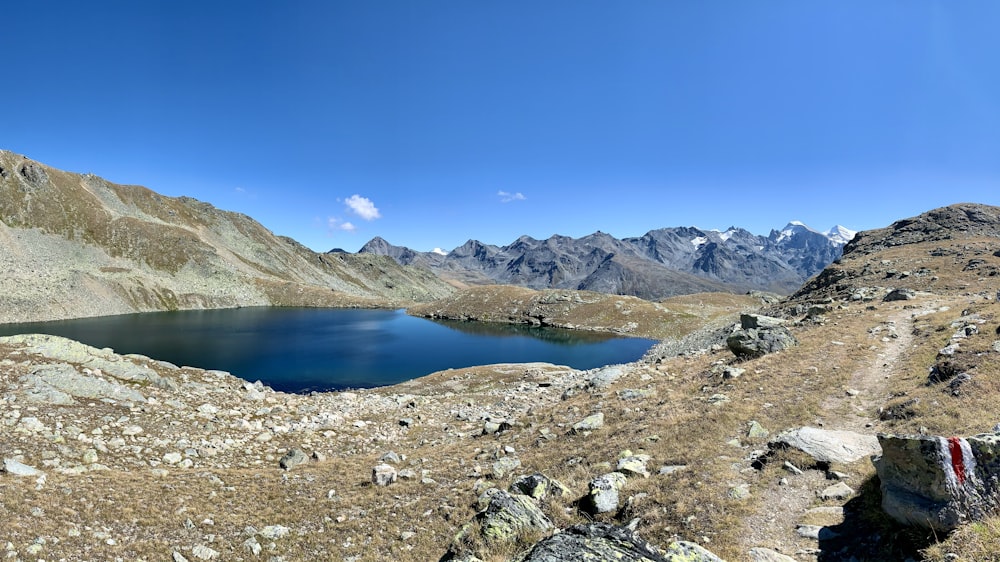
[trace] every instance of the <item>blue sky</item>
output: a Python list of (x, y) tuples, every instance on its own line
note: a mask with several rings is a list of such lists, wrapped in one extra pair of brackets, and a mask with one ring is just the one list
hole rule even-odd
[(374, 235), (421, 250), (454, 248), (470, 238), (505, 245), (521, 234), (581, 236), (599, 230), (624, 238), (665, 226), (744, 227), (762, 235), (794, 219), (824, 230), (838, 223), (854, 229), (876, 228), (939, 206), (966, 201), (1000, 205), (1000, 3), (982, 1), (590, 1), (241, 1), (38, 1), (6, 6), (0, 48), (5, 55), (0, 146), (59, 168), (98, 174), (115, 182), (140, 184), (170, 196), (186, 195), (254, 217), (272, 230), (322, 252), (336, 246), (353, 252)]

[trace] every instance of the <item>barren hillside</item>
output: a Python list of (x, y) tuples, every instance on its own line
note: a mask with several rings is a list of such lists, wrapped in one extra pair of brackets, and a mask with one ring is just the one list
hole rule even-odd
[(426, 270), (398, 266), (392, 259), (369, 255), (317, 254), (288, 238), (278, 237), (245, 215), (220, 210), (194, 199), (165, 197), (143, 187), (113, 184), (93, 175), (64, 172), (7, 151), (0, 151), (0, 322), (44, 320), (156, 310), (267, 305), (330, 306), (392, 306), (444, 296), (452, 290)]

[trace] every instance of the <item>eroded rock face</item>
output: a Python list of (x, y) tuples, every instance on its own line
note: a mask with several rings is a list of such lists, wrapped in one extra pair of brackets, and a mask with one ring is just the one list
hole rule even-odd
[(1000, 491), (1000, 434), (983, 434), (967, 438), (931, 436), (903, 436), (880, 434), (878, 438), (883, 453), (873, 461), (881, 483), (883, 510), (900, 523), (928, 528), (941, 532), (948, 532), (965, 522), (982, 518), (997, 511)]

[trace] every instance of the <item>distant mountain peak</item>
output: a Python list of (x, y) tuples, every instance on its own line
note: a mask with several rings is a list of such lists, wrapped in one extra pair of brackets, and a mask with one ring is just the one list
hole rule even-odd
[(823, 234), (836, 243), (845, 244), (851, 240), (858, 232), (839, 225), (836, 225)]

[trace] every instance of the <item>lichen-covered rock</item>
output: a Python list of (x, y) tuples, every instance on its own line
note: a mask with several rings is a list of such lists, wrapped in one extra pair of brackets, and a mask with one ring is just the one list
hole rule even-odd
[(1000, 493), (1000, 434), (983, 434), (967, 438), (931, 436), (903, 436), (880, 434), (878, 438), (882, 448), (882, 455), (873, 461), (881, 483), (883, 510), (899, 522), (932, 529), (939, 532), (948, 532), (965, 522), (978, 519), (997, 512)]
[[(522, 536), (551, 531), (553, 525), (532, 498), (521, 494), (513, 494), (495, 488), (485, 491), (480, 498), (480, 505), (486, 505), (475, 517), (481, 537), (493, 543), (516, 543)], [(461, 543), (465, 536), (474, 527), (466, 526), (457, 538), (456, 544)]]
[(627, 528), (600, 523), (592, 523), (573, 526), (537, 543), (529, 552), (519, 558), (519, 562), (564, 562), (613, 560), (623, 562), (667, 562), (673, 560), (667, 557), (664, 552), (655, 546), (639, 538), (635, 532)]

